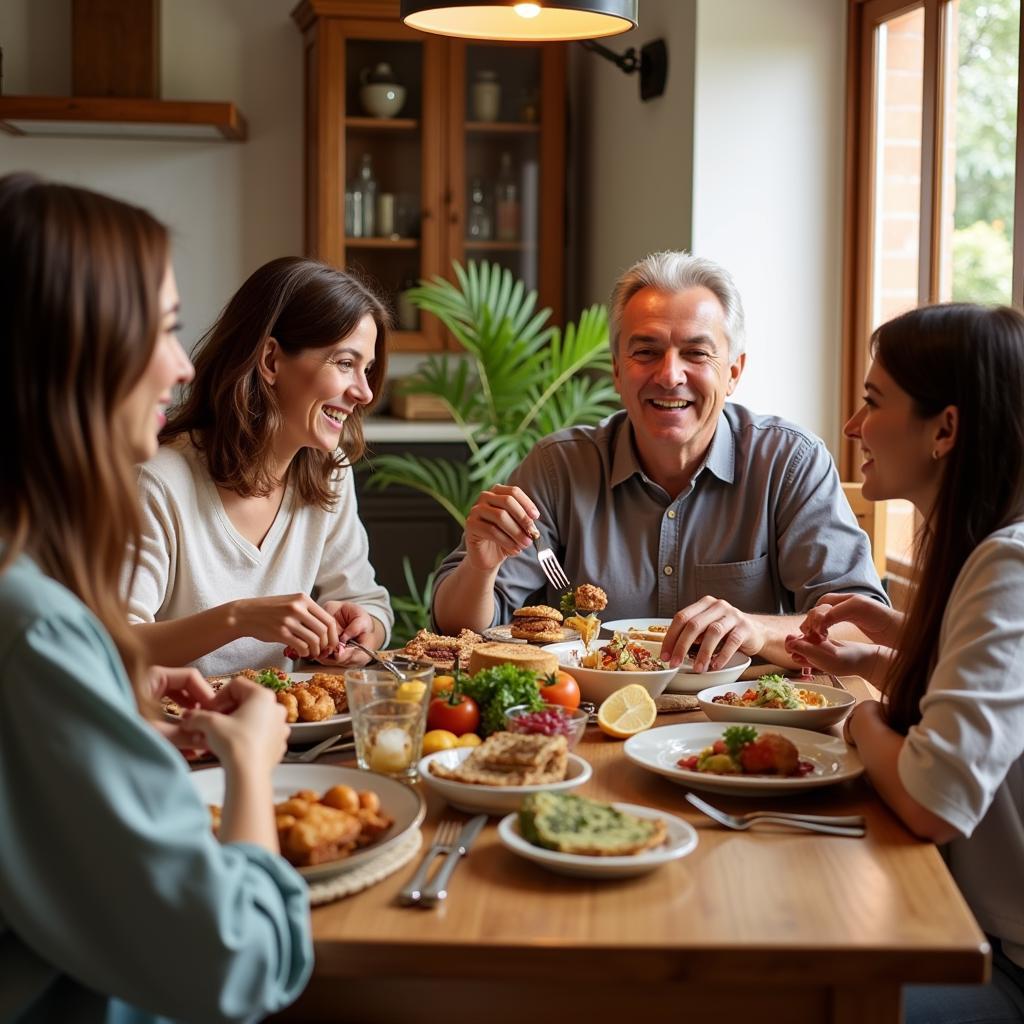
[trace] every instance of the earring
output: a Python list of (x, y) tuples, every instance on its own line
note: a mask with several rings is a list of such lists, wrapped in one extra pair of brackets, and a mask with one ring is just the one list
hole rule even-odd
[(937, 461), (938, 460), (940, 456), (938, 450), (932, 450), (931, 455), (932, 459)]

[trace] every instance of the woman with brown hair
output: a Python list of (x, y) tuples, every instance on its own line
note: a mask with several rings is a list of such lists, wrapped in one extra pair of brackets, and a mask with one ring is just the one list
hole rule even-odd
[[(1015, 310), (959, 304), (921, 308), (882, 325), (875, 333), (863, 405), (844, 429), (863, 449), (863, 494), (873, 500), (908, 498), (924, 519), (915, 561), (917, 583), (906, 615), (861, 598), (830, 594), (812, 611), (786, 646), (794, 656), (822, 669), (863, 675), (882, 689), (882, 700), (859, 703), (845, 724), (846, 740), (856, 746), (878, 793), (914, 834), (944, 845), (951, 871), (994, 947), (993, 983), (985, 987), (909, 987), (906, 994), (907, 1021), (1024, 1021), (1024, 315)], [(873, 643), (855, 644), (829, 638), (829, 629), (838, 622), (855, 623)]]
[[(139, 514), (133, 464), (152, 456), (173, 385), (187, 381), (193, 371), (176, 338), (178, 302), (165, 228), (142, 210), (88, 191), (14, 174), (0, 179), (0, 341), (6, 364), (0, 379), (0, 429), (8, 440), (0, 469), (0, 889), (0, 1018), (42, 1022), (88, 1020), (253, 1020), (283, 1007), (301, 991), (312, 965), (307, 889), (298, 874), (279, 856), (270, 775), (287, 742), (283, 711), (266, 689), (236, 678), (216, 696), (193, 669), (150, 669), (137, 635), (130, 629), (119, 582), (127, 550), (138, 547)], [(219, 843), (210, 830), (209, 813), (192, 787), (185, 762), (168, 741), (213, 749), (225, 770), (226, 789)], [(166, 691), (190, 708), (175, 727), (145, 718)]]
[(351, 465), (363, 454), (362, 415), (373, 403), (384, 379), (387, 313), (381, 302), (354, 277), (313, 260), (287, 257), (262, 265), (241, 287), (196, 349), (196, 376), (161, 434), (161, 451), (140, 472), (144, 518), (143, 541), (129, 597), (130, 618), (155, 662), (194, 665), (208, 676), (264, 665), (286, 666), (286, 652), (335, 664), (364, 661), (366, 656), (338, 644), (350, 638), (375, 649), (385, 645), (393, 619), (387, 592), (376, 582), (364, 529), (359, 521)]

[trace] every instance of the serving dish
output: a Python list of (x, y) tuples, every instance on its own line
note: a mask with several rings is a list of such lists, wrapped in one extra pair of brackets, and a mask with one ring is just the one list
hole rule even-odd
[(818, 730), (828, 728), (841, 722), (852, 709), (856, 702), (855, 697), (849, 692), (832, 687), (794, 679), (789, 681), (795, 687), (821, 694), (829, 701), (828, 705), (820, 708), (793, 709), (758, 707), (746, 707), (715, 703), (713, 698), (731, 692), (742, 694), (748, 688), (756, 689), (756, 680), (746, 684), (727, 683), (708, 687), (696, 695), (702, 710), (711, 721), (753, 723), (771, 727), (780, 726)]
[(659, 846), (633, 855), (603, 857), (564, 853), (537, 846), (527, 841), (519, 834), (517, 813), (510, 813), (498, 823), (499, 838), (503, 845), (512, 852), (559, 874), (596, 879), (624, 878), (646, 873), (689, 854), (696, 848), (698, 841), (697, 831), (688, 823), (673, 815), (648, 807), (625, 803), (612, 803), (615, 809), (638, 817), (664, 820), (667, 830), (666, 841)]
[(473, 752), (471, 748), (452, 748), (425, 756), (419, 762), (418, 768), (420, 777), (426, 787), (435, 791), (454, 807), (469, 813), (505, 814), (517, 810), (523, 797), (531, 793), (542, 791), (569, 791), (580, 787), (590, 779), (592, 770), (588, 762), (577, 755), (569, 753), (566, 778), (559, 782), (534, 785), (501, 787), (459, 782), (440, 778), (430, 771), (430, 763), (436, 759), (445, 767), (454, 769)]
[[(302, 876), (312, 882), (335, 876), (366, 864), (398, 844), (423, 821), (425, 810), (424, 799), (415, 789), (382, 775), (351, 768), (329, 765), (279, 764), (272, 772), (273, 797), (275, 804), (286, 800), (299, 790), (309, 789), (321, 794), (334, 785), (347, 785), (359, 791), (371, 790), (379, 796), (382, 811), (395, 820), (391, 828), (372, 844), (341, 859), (313, 866), (296, 868)], [(225, 789), (225, 776), (222, 767), (194, 770), (189, 777), (201, 800), (207, 804), (223, 805)]]
[(694, 789), (748, 796), (783, 795), (834, 784), (859, 776), (865, 770), (858, 756), (841, 738), (806, 730), (780, 726), (761, 730), (781, 734), (796, 745), (801, 759), (811, 762), (813, 769), (807, 775), (788, 777), (765, 775), (719, 775), (680, 768), (677, 763), (680, 758), (696, 755), (722, 736), (725, 726), (719, 722), (699, 722), (657, 727), (638, 734), (625, 741), (623, 751), (627, 759), (643, 768), (664, 776), (674, 782)]
[(653, 626), (663, 626), (667, 627), (672, 623), (672, 618), (652, 617), (638, 617), (610, 620), (601, 624), (602, 631), (609, 633), (622, 632), (627, 633), (631, 630), (644, 633), (642, 639), (655, 640), (660, 640), (664, 638), (664, 632), (651, 632), (648, 627)]
[[(484, 638), (491, 641), (522, 644), (535, 643), (531, 641), (511, 636), (511, 624), (504, 624), (491, 627), (483, 631)], [(580, 638), (578, 631), (567, 627), (556, 624), (554, 628), (557, 628), (561, 635), (563, 641), (568, 641)], [(543, 645), (550, 641), (537, 641), (535, 645)]]
[[(677, 673), (676, 669), (670, 668), (662, 670), (632, 672), (585, 668), (579, 664), (579, 660), (586, 652), (581, 640), (545, 645), (542, 649), (555, 654), (560, 664), (575, 678), (580, 688), (582, 699), (599, 704), (613, 692), (627, 685), (635, 683), (642, 685), (653, 698), (663, 693)], [(638, 644), (657, 657), (660, 647), (660, 642), (636, 640)], [(609, 641), (596, 640), (592, 645), (592, 650), (602, 646)]]

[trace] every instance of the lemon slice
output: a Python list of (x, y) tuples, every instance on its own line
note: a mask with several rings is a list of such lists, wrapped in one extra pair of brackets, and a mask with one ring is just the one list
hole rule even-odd
[(627, 738), (649, 728), (656, 722), (657, 710), (654, 700), (641, 684), (630, 684), (612, 693), (599, 707), (597, 718), (600, 729), (608, 735), (618, 738)]

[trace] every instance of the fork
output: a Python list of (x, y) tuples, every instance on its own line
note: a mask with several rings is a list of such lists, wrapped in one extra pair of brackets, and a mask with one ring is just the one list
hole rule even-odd
[(368, 656), (373, 664), (379, 665), (401, 682), (406, 681), (406, 676), (389, 660), (383, 657), (377, 652), (352, 639), (340, 641), (342, 646), (352, 647), (360, 651)]
[(414, 875), (398, 895), (399, 902), (406, 906), (416, 905), (420, 902), (429, 870), (435, 859), (439, 855), (448, 853), (453, 850), (462, 827), (459, 821), (452, 819), (444, 819), (439, 824), (434, 836), (434, 841), (425, 854)]
[(562, 591), (572, 588), (572, 584), (551, 548), (541, 546), (541, 540), (540, 533), (534, 529), (533, 541), (537, 550), (537, 556), (542, 571), (549, 582), (556, 590)]
[(339, 735), (333, 735), (306, 750), (297, 752), (287, 751), (282, 758), (282, 762), (293, 763), (309, 763), (313, 761), (323, 753), (351, 749), (354, 745), (354, 740), (350, 738), (344, 739)]
[(826, 834), (855, 837), (863, 837), (866, 832), (865, 819), (861, 816), (837, 816), (807, 815), (782, 812), (756, 812), (740, 815), (727, 814), (691, 793), (686, 793), (685, 798), (689, 803), (720, 824), (731, 829), (743, 831), (760, 822), (768, 824), (780, 824)]
[(838, 689), (849, 693), (848, 689), (838, 676), (831, 672), (827, 672), (826, 674), (833, 686)]

